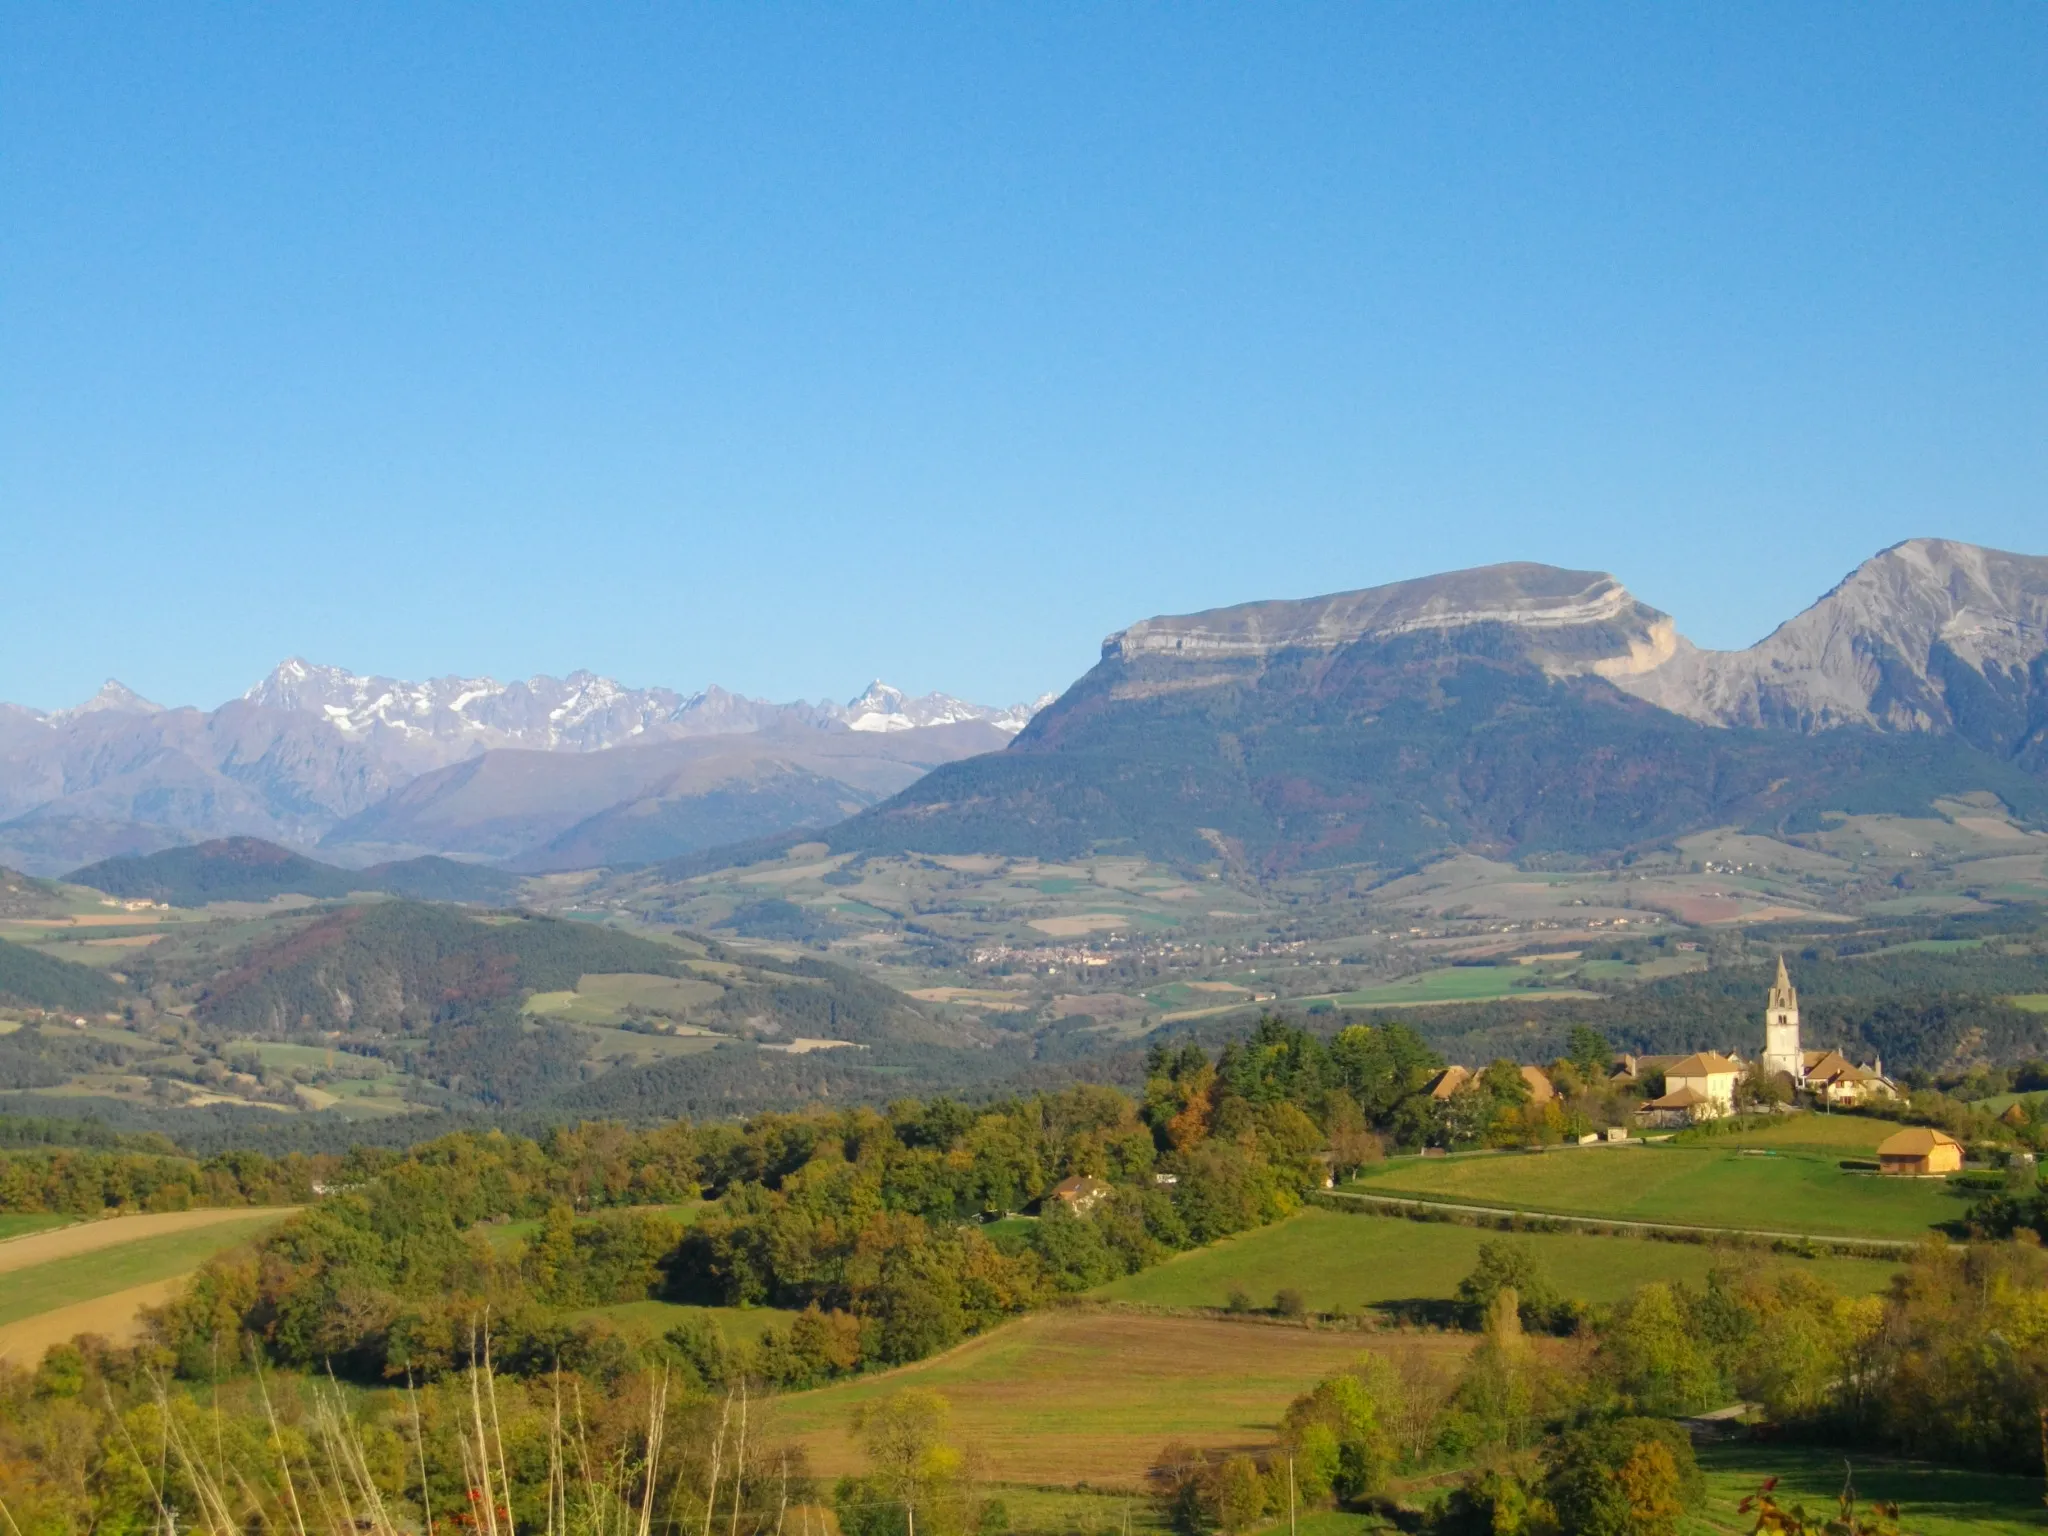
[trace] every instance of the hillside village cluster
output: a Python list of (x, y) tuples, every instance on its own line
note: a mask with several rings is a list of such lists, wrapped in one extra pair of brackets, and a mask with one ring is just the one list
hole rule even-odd
[[(1782, 957), (1767, 997), (1763, 1049), (1754, 1062), (1743, 1059), (1739, 1047), (1727, 1053), (1704, 1051), (1681, 1055), (1617, 1055), (1608, 1080), (1619, 1086), (1662, 1086), (1635, 1109), (1635, 1120), (1645, 1128), (1670, 1129), (1723, 1118), (1736, 1113), (1741, 1084), (1760, 1080), (1776, 1084), (1775, 1107), (1788, 1111), (1803, 1107), (1846, 1108), (1899, 1097), (1897, 1085), (1884, 1075), (1880, 1058), (1863, 1067), (1836, 1050), (1812, 1050), (1801, 1047), (1798, 997)], [(1881, 1171), (1898, 1174), (1944, 1174), (1961, 1168), (1964, 1148), (1956, 1139), (1932, 1128), (1912, 1127), (1890, 1137), (1877, 1149)], [(1438, 1073), (1427, 1090), (1435, 1100), (1447, 1101), (1476, 1079), (1472, 1068), (1452, 1064)], [(1558, 1096), (1556, 1087), (1542, 1067), (1524, 1064), (1519, 1069), (1532, 1101), (1540, 1105)], [(1606, 1140), (1626, 1140), (1627, 1130), (1616, 1126), (1603, 1133)], [(1586, 1133), (1582, 1142), (1602, 1140), (1602, 1134)]]

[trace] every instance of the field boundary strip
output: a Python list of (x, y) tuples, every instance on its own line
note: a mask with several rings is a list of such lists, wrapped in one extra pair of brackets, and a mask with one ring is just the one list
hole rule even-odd
[(1320, 1199), (1356, 1202), (1401, 1211), (1434, 1211), (1473, 1216), (1560, 1223), (1597, 1230), (1631, 1233), (1739, 1237), (1784, 1242), (1799, 1242), (1828, 1247), (1883, 1250), (1895, 1254), (1909, 1254), (1919, 1245), (1916, 1239), (1872, 1238), (1778, 1230), (1649, 1221), (1562, 1213), (1548, 1210), (1494, 1206), (1398, 1194), (1370, 1194), (1347, 1190), (1319, 1191)]
[(78, 1225), (91, 1218), (80, 1217), (50, 1226), (29, 1229), (0, 1238), (0, 1249), (7, 1245), (31, 1239)]

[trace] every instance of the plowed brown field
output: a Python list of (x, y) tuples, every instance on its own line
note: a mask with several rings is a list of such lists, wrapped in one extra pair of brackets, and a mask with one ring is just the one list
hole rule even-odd
[(98, 1334), (118, 1343), (130, 1342), (140, 1333), (140, 1313), (144, 1308), (162, 1305), (188, 1277), (179, 1275), (50, 1311), (0, 1327), (0, 1359), (23, 1365), (33, 1364), (53, 1345), (65, 1342), (82, 1333)]

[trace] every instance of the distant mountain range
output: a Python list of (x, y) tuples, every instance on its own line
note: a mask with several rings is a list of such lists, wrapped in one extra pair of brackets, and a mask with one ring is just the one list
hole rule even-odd
[(1003, 753), (948, 765), (824, 835), (836, 849), (1065, 855), (1110, 845), (1267, 872), (1348, 862), (1401, 863), (1456, 846), (1510, 856), (1534, 851), (1611, 852), (1726, 823), (1786, 832), (1817, 828), (1829, 813), (1922, 812), (1938, 797), (1989, 790), (2022, 820), (2048, 824), (2048, 559), (1917, 539), (1884, 551), (1758, 645), (1732, 653), (1698, 649), (1608, 574), (1529, 564), (1500, 565), (1308, 600), (1267, 602), (1141, 622), (1108, 638), (1099, 664), (1038, 715)]
[(0, 706), (0, 862), (39, 873), (226, 835), (256, 836), (358, 866), (446, 854), (520, 873), (647, 864), (819, 836), (838, 849), (1063, 856), (1110, 846), (1263, 874), (1341, 863), (1404, 864), (1455, 847), (1502, 855), (1616, 852), (1720, 824), (1796, 833), (1836, 813), (1923, 813), (1941, 797), (1989, 791), (2022, 821), (2048, 825), (2048, 559), (1917, 539), (1878, 553), (1808, 609), (1745, 651), (1704, 651), (1609, 575), (1522, 562), (1357, 591), (1149, 619), (1108, 637), (1099, 663), (1057, 700), (1000, 710), (875, 686), (847, 705), (765, 703), (720, 691), (631, 690), (587, 672), (514, 684), (451, 677), (417, 685), (287, 661), (247, 695), (215, 711), (162, 710), (113, 683), (86, 706), (47, 715)]
[(452, 676), (414, 684), (290, 659), (241, 697), (212, 711), (161, 708), (113, 680), (83, 706), (49, 713), (0, 704), (0, 864), (48, 875), (98, 860), (228, 836), (256, 837), (356, 864), (442, 853), (528, 861), (531, 868), (663, 858), (718, 843), (833, 822), (907, 785), (934, 764), (1001, 748), (1039, 706), (984, 707), (937, 693), (914, 699), (878, 681), (848, 704), (775, 703), (710, 688), (692, 694), (628, 687), (588, 672), (510, 683)]

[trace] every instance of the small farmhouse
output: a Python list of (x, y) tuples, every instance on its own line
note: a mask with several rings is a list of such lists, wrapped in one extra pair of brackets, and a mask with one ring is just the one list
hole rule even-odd
[(1879, 1144), (1877, 1153), (1881, 1171), (1886, 1174), (1920, 1175), (1949, 1173), (1961, 1168), (1964, 1150), (1960, 1142), (1943, 1132), (1929, 1127), (1910, 1127), (1894, 1134)]
[(1850, 1062), (1838, 1051), (1807, 1051), (1803, 1085), (1809, 1093), (1829, 1106), (1851, 1106), (1865, 1103), (1875, 1099), (1896, 1097), (1895, 1090), (1877, 1067), (1865, 1068)]
[(1084, 1215), (1113, 1193), (1113, 1185), (1093, 1176), (1081, 1175), (1061, 1180), (1049, 1193), (1049, 1199), (1056, 1201), (1079, 1215)]
[(1470, 1070), (1460, 1065), (1452, 1065), (1439, 1072), (1426, 1087), (1431, 1099), (1441, 1102), (1447, 1101), (1474, 1076)]
[[(1451, 1065), (1438, 1072), (1425, 1087), (1433, 1101), (1446, 1102), (1462, 1089), (1476, 1082), (1478, 1074), (1461, 1065)], [(1517, 1069), (1529, 1091), (1530, 1101), (1539, 1104), (1547, 1102), (1557, 1096), (1556, 1088), (1549, 1077), (1541, 1068), (1531, 1065), (1522, 1065)]]

